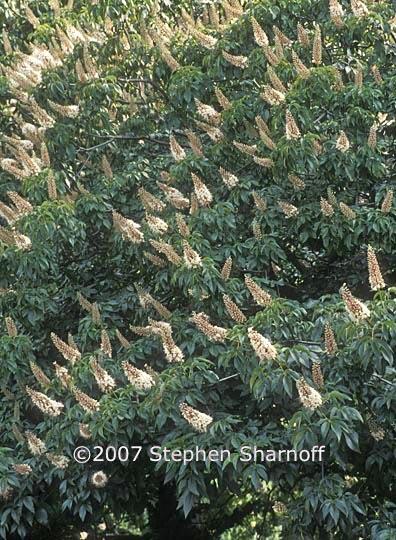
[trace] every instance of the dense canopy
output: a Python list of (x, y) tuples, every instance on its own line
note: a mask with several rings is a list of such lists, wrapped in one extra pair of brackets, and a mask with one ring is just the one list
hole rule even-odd
[[(66, 538), (66, 531), (93, 531), (104, 521), (108, 531), (128, 530), (143, 539), (356, 539), (389, 540), (396, 535), (395, 482), (396, 341), (395, 160), (396, 16), (391, 1), (258, 0), (186, 3), (86, 0), (18, 2), (7, 0), (0, 8), (3, 37), (0, 47), (0, 316), (0, 538)], [(324, 461), (241, 461), (240, 448), (302, 451), (325, 445)], [(224, 461), (181, 462), (149, 459), (152, 445), (172, 450), (229, 449), (230, 457)], [(83, 444), (95, 454), (95, 446), (143, 448), (137, 459), (75, 462), (72, 452)]]

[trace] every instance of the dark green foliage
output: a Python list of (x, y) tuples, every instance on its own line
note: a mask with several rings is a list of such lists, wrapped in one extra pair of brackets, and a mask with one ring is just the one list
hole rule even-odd
[[(2, 334), (0, 341), (0, 503), (0, 539), (29, 538), (64, 525), (90, 531), (105, 519), (110, 530), (125, 515), (141, 538), (216, 539), (278, 538), (391, 540), (396, 535), (395, 470), (394, 462), (396, 394), (394, 352), (396, 346), (395, 299), (395, 209), (381, 207), (389, 190), (395, 189), (395, 38), (394, 9), (389, 1), (369, 4), (367, 16), (354, 16), (349, 3), (343, 2), (345, 26), (339, 30), (331, 19), (327, 2), (273, 0), (247, 2), (242, 16), (226, 24), (221, 6), (222, 29), (197, 25), (198, 30), (219, 39), (212, 49), (205, 48), (180, 19), (183, 5), (164, 3), (156, 16), (150, 3), (106, 2), (90, 3), (76, 0), (72, 11), (64, 7), (58, 20), (45, 2), (29, 3), (41, 23), (34, 29), (14, 2), (0, 9), (0, 21), (7, 28), (13, 52), (1, 56), (1, 131), (4, 136), (26, 139), (20, 126), (39, 123), (12, 83), (8, 67), (17, 70), (17, 48), (28, 54), (27, 43), (50, 45), (58, 24), (65, 30), (81, 26), (93, 39), (84, 45), (78, 42), (56, 67), (42, 71), (41, 80), (26, 91), (55, 121), (44, 132), (52, 168), (41, 162), (39, 170), (20, 180), (2, 162), (0, 200), (10, 206), (9, 191), (18, 191), (34, 208), (11, 223), (1, 216), (0, 271)], [(284, 102), (270, 106), (261, 95), (271, 83), (265, 51), (255, 41), (250, 17), (254, 16), (274, 46), (274, 23), (292, 42), (274, 71), (287, 89)], [(244, 446), (279, 450), (308, 449), (326, 445), (325, 462), (240, 462), (239, 449)], [(202, 463), (152, 462), (147, 453), (152, 444), (173, 449), (230, 449), (230, 461)], [(78, 446), (144, 447), (136, 461), (80, 464), (73, 461), (73, 450)], [(166, 319), (185, 362), (171, 364), (157, 332), (145, 335), (138, 329)], [(196, 99), (221, 111), (221, 138), (214, 140), (201, 128)], [(369, 318), (351, 321), (339, 291), (344, 281), (370, 310)], [(45, 442), (48, 452), (71, 459), (66, 469), (53, 466), (46, 455), (33, 455), (20, 433), (30, 431)], [(369, 243), (376, 252), (387, 288), (374, 293), (370, 288), (366, 253)], [(26, 385), (65, 405), (59, 417), (42, 413), (26, 393)], [(130, 383), (122, 366), (125, 361), (141, 370), (155, 369), (154, 385), (146, 391)], [(206, 431), (198, 434), (179, 412), (182, 402), (214, 418)], [(276, 346), (277, 358), (260, 361), (247, 334), (252, 327)], [(194, 313), (207, 313), (211, 323), (228, 331), (224, 340), (212, 341), (190, 320)], [(321, 394), (323, 404), (314, 410), (303, 406), (296, 386), (301, 376)], [(140, 225), (143, 241), (134, 243), (121, 234), (114, 211)], [(92, 357), (115, 379), (115, 389), (102, 393), (93, 375)], [(194, 208), (193, 173), (201, 179), (212, 194), (212, 203)], [(257, 305), (244, 282), (246, 274), (273, 298), (268, 306)], [(51, 333), (80, 350), (81, 356), (73, 365), (54, 346)], [(323, 40), (323, 64), (312, 67), (314, 23), (320, 24)], [(89, 415), (75, 399), (75, 387), (101, 403), (99, 411)], [(149, 241), (166, 241), (180, 257), (180, 264), (172, 264)], [(257, 145), (256, 156), (273, 160), (273, 167), (263, 167), (233, 144)], [(160, 184), (178, 189), (192, 206), (175, 207)], [(323, 335), (326, 322), (332, 325), (339, 351), (326, 351)], [(31, 240), (30, 250), (10, 243), (4, 231), (17, 231)], [(161, 211), (145, 209), (142, 187), (164, 203)], [(226, 293), (248, 320), (235, 322), (223, 302)], [(244, 70), (223, 59), (222, 51), (248, 57), (249, 64)], [(293, 115), (301, 136), (289, 139), (285, 129), (286, 110)], [(75, 62), (87, 67), (87, 50), (98, 74), (82, 80)], [(68, 368), (71, 380), (66, 389), (55, 375), (54, 362)], [(186, 129), (200, 136), (203, 154), (197, 156), (188, 143)], [(267, 122), (274, 149), (260, 137), (256, 116)], [(293, 66), (291, 49), (311, 71), (304, 80)], [(199, 265), (191, 267), (184, 256), (185, 242), (201, 256)], [(51, 380), (42, 388), (30, 369), (33, 360)], [(329, 197), (328, 188), (334, 193), (333, 216), (325, 216), (320, 201)], [(168, 147), (172, 134), (186, 155), (175, 161)], [(103, 488), (93, 486), (92, 473), (104, 469), (109, 481)], [(169, 226), (163, 235), (152, 229), (149, 213), (163, 220)], [(77, 115), (55, 112), (49, 103), (80, 107)], [(2, 157), (24, 161), (2, 137)], [(312, 373), (313, 362), (320, 362), (325, 386), (319, 387)], [(33, 473), (26, 476), (15, 473), (13, 463), (30, 464)], [(305, 27), (311, 46), (298, 42), (297, 22)], [(221, 167), (240, 181), (232, 188), (222, 180)], [(222, 111), (214, 90), (219, 87), (231, 104)], [(87, 423), (93, 437), (87, 442), (80, 436), (79, 423)], [(343, 130), (351, 146), (343, 153), (336, 144)], [(278, 202), (292, 204), (299, 212), (287, 217)], [(370, 127), (377, 123), (377, 144), (368, 145)], [(182, 234), (176, 215), (182, 214), (191, 234)], [(221, 267), (231, 255), (232, 269), (228, 279)], [(151, 46), (146, 29), (165, 40)], [(164, 45), (181, 67), (172, 71)], [(359, 64), (364, 72), (362, 88), (354, 80)], [(290, 174), (305, 182), (304, 190), (292, 186)], [(356, 214), (353, 219), (341, 211), (343, 202)], [(262, 211), (254, 203), (254, 193), (266, 202)], [(162, 258), (163, 264), (157, 267), (146, 254)], [(376, 64), (384, 81), (380, 82), (371, 71)], [(130, 348), (121, 345), (118, 331), (130, 342)], [(34, 156), (40, 156), (40, 143), (34, 142)], [(200, 3), (193, 14), (206, 16)], [(58, 193), (51, 194), (51, 173)], [(343, 86), (338, 85), (337, 69), (342, 73)], [(277, 500), (287, 507), (277, 513)], [(105, 330), (113, 351), (107, 350)]]

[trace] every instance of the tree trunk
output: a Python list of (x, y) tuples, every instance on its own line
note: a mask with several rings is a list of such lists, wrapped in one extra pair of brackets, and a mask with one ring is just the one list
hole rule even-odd
[(200, 527), (193, 523), (189, 517), (185, 518), (181, 512), (176, 511), (177, 503), (174, 487), (171, 483), (166, 485), (161, 485), (159, 489), (159, 496), (157, 506), (151, 517), (151, 525), (153, 533), (153, 540), (211, 540), (211, 537), (205, 527)]

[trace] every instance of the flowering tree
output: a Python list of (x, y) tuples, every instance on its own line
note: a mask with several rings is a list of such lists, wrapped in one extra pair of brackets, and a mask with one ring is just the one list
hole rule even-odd
[[(396, 344), (394, 269), (394, 190), (395, 14), (390, 2), (330, 1), (227, 2), (195, 6), (193, 14), (165, 3), (139, 10), (125, 2), (70, 2), (64, 7), (55, 0), (0, 8), (3, 31), (0, 89), (2, 97), (1, 137), (0, 232), (1, 386), (0, 539), (51, 536), (71, 525), (88, 532), (105, 519), (108, 530), (126, 515), (139, 538), (163, 539), (252, 538), (394, 539), (396, 525), (394, 452), (396, 392), (393, 350)], [(325, 445), (324, 461), (241, 460), (241, 448), (303, 451)], [(227, 449), (227, 459), (187, 462), (167, 458), (161, 451), (193, 450)], [(78, 464), (72, 454), (82, 445), (96, 455), (96, 446), (130, 450), (129, 460), (104, 452), (104, 460)], [(151, 459), (154, 446), (162, 459)]]

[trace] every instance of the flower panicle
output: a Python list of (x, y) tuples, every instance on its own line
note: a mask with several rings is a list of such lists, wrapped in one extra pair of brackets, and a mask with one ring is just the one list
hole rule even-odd
[(40, 385), (44, 387), (48, 387), (49, 386), (51, 382), (49, 378), (48, 378), (40, 367), (35, 362), (31, 360), (29, 363), (32, 372), (35, 378)]
[(301, 377), (297, 382), (297, 388), (299, 395), (301, 401), (304, 407), (312, 410), (317, 408), (321, 406), (323, 402), (322, 398), (319, 392), (313, 388), (305, 381), (304, 377)]
[(0, 201), (0, 215), (6, 220), (9, 225), (13, 225), (15, 221), (19, 220), (20, 214), (15, 207), (9, 206), (4, 203)]
[(78, 361), (81, 357), (81, 354), (79, 350), (75, 348), (70, 346), (62, 340), (54, 333), (49, 334), (54, 345), (64, 358), (74, 364), (77, 359)]
[(372, 149), (374, 149), (377, 145), (377, 126), (375, 122), (370, 128), (369, 134), (367, 142), (368, 146)]
[(255, 41), (259, 46), (264, 47), (269, 45), (269, 40), (267, 35), (254, 17), (252, 16), (250, 20), (252, 25), (254, 37)]
[(149, 242), (158, 252), (163, 254), (167, 258), (169, 262), (178, 266), (182, 263), (182, 259), (175, 250), (170, 244), (163, 241), (157, 241), (150, 238)]
[(79, 106), (77, 105), (61, 105), (50, 100), (48, 100), (48, 103), (52, 109), (60, 115), (60, 116), (73, 119), (78, 117), (80, 113)]
[(301, 137), (301, 133), (293, 116), (289, 110), (287, 110), (286, 113), (286, 128), (285, 126), (286, 139), (290, 140), (295, 139), (297, 139)]
[(319, 66), (322, 62), (322, 41), (321, 30), (319, 24), (316, 24), (315, 29), (314, 41), (313, 43), (312, 62), (313, 64)]
[(25, 170), (24, 168), (18, 167), (18, 164), (16, 160), (8, 158), (4, 158), (0, 160), (0, 165), (3, 170), (14, 176), (20, 180), (22, 180), (29, 177), (30, 176), (30, 172)]
[(260, 361), (273, 360), (277, 357), (277, 352), (275, 348), (269, 340), (251, 327), (248, 330), (248, 336), (252, 347), (256, 353)]
[(82, 294), (82, 293), (78, 291), (76, 295), (77, 297), (78, 302), (82, 308), (88, 312), (91, 312), (93, 304), (86, 299)]
[(17, 426), (16, 423), (13, 423), (12, 426), (12, 431), (15, 438), (18, 442), (24, 442), (25, 440), (25, 438)]
[(270, 136), (270, 130), (267, 124), (261, 116), (257, 115), (255, 118), (255, 122), (259, 132), (263, 132), (268, 136)]
[(186, 132), (190, 147), (195, 155), (196, 157), (200, 158), (204, 157), (204, 155), (202, 149), (202, 144), (200, 139), (198, 135), (196, 134), (191, 130), (187, 129)]
[(365, 3), (360, 0), (351, 0), (351, 5), (352, 11), (354, 15), (355, 16), (359, 18), (364, 16), (368, 14), (369, 12), (367, 7)]
[(227, 294), (223, 294), (223, 301), (227, 310), (227, 311), (231, 318), (237, 322), (239, 324), (243, 324), (247, 319), (246, 317), (236, 304), (235, 304)]
[(60, 415), (64, 407), (63, 403), (53, 400), (44, 394), (36, 391), (32, 389), (28, 386), (26, 386), (26, 392), (30, 397), (34, 405), (42, 412), (51, 416), (55, 417)]
[(103, 156), (102, 159), (102, 170), (104, 175), (108, 178), (113, 178), (113, 172), (109, 161), (106, 156)]
[(70, 463), (70, 459), (67, 457), (62, 455), (58, 455), (50, 453), (46, 453), (46, 457), (50, 462), (53, 465), (57, 468), (62, 469), (66, 469)]
[(209, 3), (208, 8), (209, 21), (211, 25), (215, 30), (219, 30), (220, 28), (220, 20), (219, 15), (218, 6), (214, 4), (210, 4)]
[(198, 99), (196, 98), (194, 99), (198, 114), (204, 121), (214, 125), (214, 126), (218, 126), (221, 122), (221, 114), (217, 111), (211, 106), (203, 103)]
[(268, 104), (272, 106), (275, 105), (279, 105), (284, 102), (286, 98), (285, 94), (281, 91), (278, 90), (269, 85), (264, 85), (264, 90), (260, 95)]
[(195, 173), (191, 173), (191, 175), (193, 182), (195, 194), (197, 198), (198, 204), (202, 207), (206, 207), (210, 205), (213, 201), (213, 197), (210, 191), (202, 180)]
[(336, 143), (336, 149), (344, 153), (349, 150), (350, 146), (350, 143), (348, 138), (344, 131), (341, 131)]
[(163, 347), (166, 358), (168, 362), (173, 363), (181, 363), (185, 360), (182, 352), (178, 346), (175, 343), (173, 339), (171, 326), (167, 323), (158, 321), (157, 322), (153, 321), (152, 326), (154, 333), (158, 334), (162, 342)]
[(267, 148), (268, 148), (271, 150), (276, 150), (277, 147), (275, 143), (267, 133), (261, 130), (259, 132), (261, 140), (263, 141)]
[(363, 70), (361, 65), (358, 65), (355, 72), (355, 86), (360, 89), (361, 88), (363, 87)]
[(271, 66), (267, 66), (267, 72), (271, 83), (274, 88), (278, 91), (284, 94), (288, 93), (286, 88), (274, 70)]
[(385, 437), (386, 433), (385, 431), (378, 423), (373, 417), (372, 415), (369, 415), (367, 422), (370, 434), (377, 442), (383, 440)]
[(63, 388), (66, 389), (70, 386), (72, 379), (66, 367), (60, 365), (56, 362), (54, 362), (55, 372), (56, 376), (59, 380), (60, 381)]
[(112, 357), (112, 348), (110, 339), (108, 333), (105, 329), (102, 329), (101, 334), (101, 348), (102, 352), (110, 358)]
[(305, 183), (302, 179), (295, 175), (289, 174), (288, 177), (288, 179), (292, 185), (294, 189), (298, 190), (302, 190), (305, 189)]
[(90, 480), (91, 485), (95, 488), (100, 489), (105, 487), (108, 483), (108, 478), (107, 474), (100, 470), (96, 471), (91, 475)]
[(148, 212), (162, 212), (166, 208), (166, 204), (162, 201), (150, 193), (142, 187), (138, 191), (138, 195), (144, 208)]
[(210, 341), (219, 342), (224, 342), (226, 337), (227, 330), (221, 327), (211, 324), (209, 320), (209, 316), (204, 313), (196, 313), (194, 312), (191, 317), (191, 321), (198, 327), (198, 329), (206, 335)]
[(177, 189), (173, 187), (161, 182), (157, 182), (158, 187), (163, 191), (168, 202), (173, 206), (178, 209), (184, 209), (190, 206), (189, 200)]
[(166, 319), (170, 318), (172, 314), (162, 303), (157, 300), (149, 293), (141, 288), (139, 285), (135, 285), (138, 294), (139, 300), (141, 304), (144, 309), (154, 308), (160, 316)]
[(292, 43), (290, 39), (275, 25), (272, 26), (272, 27), (275, 37), (279, 39), (279, 40), (282, 45), (287, 47), (291, 45)]
[(332, 21), (333, 21), (337, 28), (341, 29), (344, 25), (343, 16), (344, 16), (344, 12), (342, 6), (338, 1), (339, 0), (329, 0), (329, 5), (330, 17)]
[(342, 202), (340, 202), (339, 205), (340, 209), (342, 214), (349, 219), (356, 219), (357, 215), (356, 214), (349, 206)]
[(140, 243), (144, 240), (144, 236), (140, 229), (140, 225), (134, 222), (133, 220), (126, 218), (116, 211), (114, 210), (112, 211), (113, 223), (114, 227), (120, 234), (123, 239), (131, 242), (132, 243)]
[(47, 186), (48, 196), (50, 200), (56, 200), (58, 197), (57, 185), (53, 171), (49, 171), (47, 178)]
[(332, 356), (333, 355), (337, 352), (338, 348), (338, 347), (333, 330), (329, 322), (326, 322), (324, 330), (324, 332), (325, 348), (328, 355)]
[(149, 32), (150, 36), (156, 44), (161, 55), (163, 59), (170, 69), (171, 71), (175, 71), (180, 68), (180, 64), (174, 57), (169, 49), (165, 44), (163, 40), (160, 39), (158, 35), (152, 32)]
[(245, 283), (251, 294), (258, 305), (263, 306), (268, 306), (272, 303), (272, 298), (267, 292), (254, 282), (251, 276), (245, 275), (244, 280), (245, 278)]
[(274, 161), (271, 159), (258, 156), (254, 156), (253, 161), (262, 167), (267, 168), (272, 168), (274, 165)]
[(98, 411), (100, 407), (100, 403), (83, 392), (76, 387), (75, 386), (72, 390), (75, 397), (78, 402), (85, 411), (89, 413), (93, 413)]
[(165, 234), (168, 230), (168, 224), (162, 219), (152, 214), (146, 213), (146, 221), (147, 225), (151, 230), (153, 232), (160, 235)]
[(324, 378), (322, 372), (320, 363), (315, 361), (312, 366), (312, 379), (314, 383), (317, 388), (322, 388), (324, 385)]
[(214, 143), (217, 143), (224, 139), (224, 135), (222, 131), (217, 127), (207, 123), (201, 121), (195, 120), (196, 125), (202, 130), (206, 132), (206, 133), (209, 137)]
[(2, 31), (3, 44), (4, 52), (7, 54), (12, 54), (13, 50), (8, 34), (8, 33), (4, 27)]
[(177, 141), (174, 135), (170, 135), (169, 140), (170, 146), (170, 150), (173, 158), (178, 162), (184, 160), (186, 156), (184, 149), (181, 146)]
[(116, 336), (118, 339), (121, 345), (127, 350), (131, 348), (131, 344), (130, 343), (121, 332), (117, 329), (116, 330)]
[(156, 255), (153, 254), (147, 251), (144, 251), (143, 253), (145, 258), (147, 259), (156, 266), (162, 268), (166, 266), (166, 261)]
[(332, 217), (334, 214), (334, 210), (330, 203), (325, 199), (322, 196), (320, 199), (320, 203), (322, 214), (326, 217)]
[(344, 84), (342, 75), (341, 71), (337, 68), (334, 68), (334, 73), (335, 81), (334, 86), (337, 90), (341, 90), (344, 88)]
[(252, 228), (253, 234), (256, 240), (262, 240), (263, 237), (260, 223), (255, 219), (252, 222)]
[(209, 426), (213, 421), (212, 417), (206, 414), (201, 412), (185, 403), (180, 403), (179, 408), (180, 412), (183, 417), (194, 430), (201, 433), (206, 432)]
[(122, 361), (122, 366), (124, 373), (130, 383), (138, 389), (144, 391), (149, 389), (156, 384), (152, 376), (148, 373), (144, 371), (137, 368), (126, 361)]
[(89, 427), (88, 425), (83, 423), (79, 423), (79, 433), (82, 438), (86, 440), (87, 440), (91, 439), (92, 435), (91, 430), (90, 432)]
[(201, 257), (200, 256), (190, 245), (187, 240), (183, 240), (184, 261), (187, 267), (191, 268), (198, 267), (202, 265)]
[(272, 508), (273, 508), (274, 512), (282, 514), (286, 514), (288, 511), (287, 507), (283, 502), (279, 501), (275, 501), (275, 502)]
[(234, 140), (233, 143), (233, 144), (236, 148), (242, 152), (250, 155), (254, 155), (255, 154), (257, 150), (257, 146), (255, 145), (248, 145)]
[(299, 43), (304, 47), (309, 47), (310, 43), (308, 34), (306, 30), (301, 24), (302, 23), (297, 23), (297, 35)]
[(220, 167), (219, 172), (225, 185), (230, 189), (231, 189), (236, 186), (239, 182), (239, 178), (235, 175), (222, 167)]
[(225, 11), (229, 12), (229, 16), (234, 17), (232, 18), (237, 18), (241, 17), (244, 13), (243, 7), (239, 1), (240, 0), (232, 0), (228, 1), (226, 0), (222, 0), (221, 5), (222, 3), (222, 6)]
[(213, 49), (216, 45), (218, 40), (216, 38), (198, 30), (198, 29), (191, 26), (187, 26), (189, 31), (205, 48), (209, 49)]
[(229, 256), (226, 260), (221, 270), (221, 274), (222, 278), (226, 281), (230, 278), (231, 270), (232, 272), (233, 261), (231, 256)]
[(31, 247), (31, 239), (15, 230), (11, 231), (5, 228), (0, 226), (0, 241), (5, 243), (9, 245), (14, 245), (18, 248), (24, 250), (29, 250)]
[(304, 79), (308, 79), (311, 75), (310, 69), (306, 67), (299, 57), (295, 51), (292, 51), (292, 58), (293, 64), (299, 76)]
[(45, 453), (47, 450), (45, 443), (32, 432), (28, 430), (26, 432), (25, 430), (25, 435), (26, 439), (29, 449), (33, 456), (41, 455)]
[(222, 53), (224, 59), (228, 62), (236, 67), (243, 69), (247, 68), (249, 65), (249, 60), (246, 56), (240, 55), (233, 55), (223, 50)]
[(7, 196), (11, 199), (20, 215), (27, 215), (33, 212), (33, 207), (29, 201), (14, 191), (8, 191)]
[(24, 6), (26, 16), (29, 22), (33, 27), (33, 28), (37, 28), (41, 24), (39, 18), (36, 16), (27, 3)]
[(188, 238), (190, 235), (190, 231), (188, 226), (182, 213), (176, 213), (176, 223), (178, 228), (179, 234), (185, 238)]
[(346, 284), (343, 284), (341, 291), (341, 295), (347, 312), (349, 316), (352, 321), (358, 323), (363, 321), (370, 316), (370, 311), (365, 304), (353, 296)]
[(16, 473), (22, 476), (29, 476), (32, 472), (32, 468), (30, 465), (26, 464), (17, 464), (13, 463), (12, 466)]
[(289, 218), (297, 216), (299, 212), (297, 207), (287, 202), (283, 201), (279, 201), (278, 204), (281, 209), (287, 218)]
[(257, 192), (253, 191), (252, 194), (254, 202), (255, 205), (257, 209), (261, 211), (265, 211), (267, 209), (267, 205), (266, 203)]
[(8, 336), (11, 337), (15, 337), (18, 335), (18, 331), (14, 321), (12, 318), (12, 317), (9, 316), (5, 318), (6, 327)]
[(393, 196), (393, 190), (388, 190), (388, 191), (381, 205), (381, 212), (386, 214), (390, 212), (392, 208)]
[(379, 69), (378, 66), (374, 65), (371, 67), (371, 71), (373, 75), (374, 79), (377, 84), (381, 84), (383, 83), (383, 79), (382, 77)]
[(97, 384), (101, 391), (107, 393), (111, 392), (115, 388), (116, 384), (112, 376), (103, 368), (99, 364), (95, 358), (91, 358), (90, 362), (90, 366), (94, 375)]
[(369, 280), (370, 286), (372, 291), (377, 291), (386, 287), (377, 258), (374, 250), (371, 245), (368, 245), (367, 252), (367, 260), (368, 264)]

